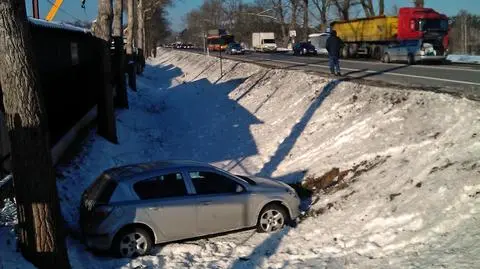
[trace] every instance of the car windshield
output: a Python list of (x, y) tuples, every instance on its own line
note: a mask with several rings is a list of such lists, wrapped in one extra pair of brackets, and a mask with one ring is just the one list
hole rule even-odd
[(434, 30), (447, 31), (448, 29), (448, 22), (447, 20), (433, 19), (424, 19), (419, 21), (419, 30), (422, 31), (436, 31)]
[(249, 178), (249, 177), (242, 175), (234, 175), (244, 180), (251, 185), (256, 185), (256, 182)]
[(275, 40), (273, 39), (264, 39), (264, 44), (275, 44)]
[(240, 44), (230, 44), (230, 47), (234, 49), (241, 49), (241, 48)]

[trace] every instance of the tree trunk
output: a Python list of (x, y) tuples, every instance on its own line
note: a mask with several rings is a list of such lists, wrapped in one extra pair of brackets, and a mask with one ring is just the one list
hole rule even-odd
[(414, 6), (418, 8), (423, 8), (424, 6), (424, 0), (414, 0), (413, 3), (414, 1)]
[(361, 0), (360, 2), (364, 10), (365, 16), (367, 17), (371, 17), (375, 16), (375, 13), (373, 5), (372, 0)]
[(127, 60), (128, 83), (129, 87), (134, 91), (136, 91), (136, 77), (133, 62), (134, 61), (133, 52), (134, 33), (135, 25), (135, 9), (134, 0), (127, 0), (128, 23), (127, 40), (126, 48)]
[(276, 2), (273, 3), (276, 7), (278, 14), (278, 15), (280, 22), (282, 37), (283, 45), (286, 46), (288, 42), (289, 34), (286, 28), (285, 21), (285, 17), (283, 5), (282, 0), (278, 0), (278, 2), (274, 3)]
[(95, 34), (96, 36), (104, 41), (102, 45), (102, 65), (104, 76), (104, 90), (100, 95), (98, 106), (98, 133), (112, 143), (118, 143), (118, 140), (116, 132), (116, 122), (114, 110), (113, 100), (112, 73), (110, 52), (111, 30), (113, 13), (112, 0), (98, 0), (98, 16)]
[(330, 3), (330, 0), (313, 0), (314, 5), (316, 6), (318, 11), (320, 15), (321, 30), (324, 31), (328, 28), (327, 22), (327, 15)]
[(32, 49), (30, 29), (26, 18), (25, 1), (3, 0), (0, 3), (0, 58), (0, 81), (3, 91), (3, 103), (5, 111), (5, 117), (11, 143), (12, 167), (17, 205), (18, 218), (19, 246), (25, 258), (40, 268), (70, 268), (65, 242), (65, 233), (57, 193), (55, 172), (53, 168), (48, 132), (46, 111), (41, 93), (41, 88), (36, 70)]
[(379, 15), (381, 16), (385, 15), (385, 7), (384, 0), (379, 0)]
[(113, 34), (115, 41), (115, 57), (113, 66), (115, 70), (115, 87), (117, 94), (114, 101), (116, 107), (123, 108), (128, 108), (128, 97), (126, 88), (125, 75), (125, 56), (123, 42), (123, 0), (115, 0), (114, 12), (113, 29)]
[(308, 10), (309, 12), (308, 6), (309, 8), (308, 0), (303, 0), (304, 16), (303, 26), (304, 32), (304, 40), (307, 41), (308, 39), (309, 32), (308, 19)]
[[(296, 30), (297, 24), (297, 18), (298, 4), (297, 0), (290, 0), (292, 12), (291, 16), (290, 29), (291, 30)], [(295, 43), (295, 39), (294, 40), (293, 38), (292, 43)]]
[(137, 11), (137, 40), (136, 45), (137, 43), (138, 56), (137, 54), (138, 63), (136, 63), (138, 68), (137, 70), (137, 74), (142, 74), (141, 69), (143, 66), (145, 51), (144, 52), (145, 46), (144, 42), (145, 32), (145, 23), (144, 18), (145, 20), (143, 5), (143, 0), (138, 0)]

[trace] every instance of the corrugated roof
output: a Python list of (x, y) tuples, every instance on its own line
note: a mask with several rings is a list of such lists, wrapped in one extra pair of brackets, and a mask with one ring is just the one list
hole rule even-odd
[(61, 22), (55, 22), (38, 19), (36, 19), (29, 17), (28, 19), (32, 24), (43, 27), (49, 28), (60, 29), (70, 31), (86, 33), (87, 34), (92, 32), (88, 29), (75, 26)]

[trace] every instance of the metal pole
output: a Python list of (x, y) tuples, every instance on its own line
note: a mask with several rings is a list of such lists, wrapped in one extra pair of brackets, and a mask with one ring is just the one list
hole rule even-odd
[(39, 9), (38, 0), (32, 0), (33, 16), (35, 19), (39, 19), (40, 18), (39, 15)]
[(220, 53), (220, 79), (223, 75), (222, 64), (222, 49), (220, 45), (219, 55)]

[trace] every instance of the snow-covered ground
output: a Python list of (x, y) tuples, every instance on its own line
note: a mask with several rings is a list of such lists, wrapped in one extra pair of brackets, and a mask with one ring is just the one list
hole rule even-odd
[(448, 55), (446, 59), (454, 63), (465, 63), (476, 64), (480, 64), (480, 56), (470, 55)]
[[(112, 166), (168, 158), (205, 161), (238, 173), (267, 176), (290, 182), (321, 176), (335, 180), (344, 179), (333, 190), (318, 192), (313, 198), (312, 214), (297, 226), (271, 235), (248, 231), (211, 238), (157, 247), (150, 256), (129, 260), (95, 256), (76, 240), (68, 238), (69, 255), (74, 268), (374, 268), (480, 268), (480, 103), (443, 94), (405, 89), (381, 88), (330, 79), (298, 71), (272, 70), (249, 64), (223, 60), (223, 77), (217, 58), (177, 51), (166, 51), (150, 62), (143, 77), (138, 80), (138, 93), (129, 93), (131, 110), (118, 111), (118, 126), (119, 145), (110, 144), (91, 131), (82, 151), (68, 166), (61, 167), (58, 187), (64, 217), (73, 230), (77, 230), (79, 195), (101, 171)], [(12, 228), (0, 228), (0, 268), (29, 268), (19, 253), (15, 252)]]

